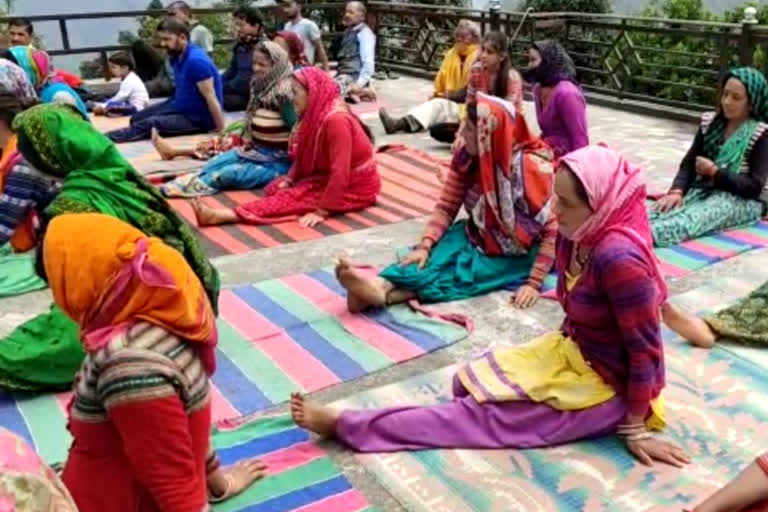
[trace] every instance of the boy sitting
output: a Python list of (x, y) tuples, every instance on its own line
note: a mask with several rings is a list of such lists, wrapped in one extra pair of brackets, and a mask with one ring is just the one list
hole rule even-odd
[(106, 115), (112, 117), (133, 115), (147, 107), (149, 100), (149, 95), (144, 83), (134, 71), (134, 63), (131, 57), (125, 53), (116, 53), (109, 57), (108, 63), (111, 75), (121, 77), (121, 84), (117, 94), (102, 104), (95, 104), (92, 111), (97, 115)]

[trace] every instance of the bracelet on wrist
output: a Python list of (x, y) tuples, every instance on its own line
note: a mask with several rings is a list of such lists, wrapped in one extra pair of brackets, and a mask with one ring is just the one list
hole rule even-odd
[(648, 431), (640, 433), (632, 434), (625, 437), (625, 442), (632, 442), (641, 441), (653, 438), (653, 433)]

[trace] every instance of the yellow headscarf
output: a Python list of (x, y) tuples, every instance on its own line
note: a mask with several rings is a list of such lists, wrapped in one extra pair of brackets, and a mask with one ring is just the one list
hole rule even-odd
[(435, 96), (444, 96), (450, 92), (458, 91), (467, 85), (470, 75), (470, 71), (478, 52), (479, 45), (462, 43), (454, 45), (446, 54), (434, 82), (434, 92)]
[(89, 213), (58, 215), (50, 223), (43, 241), (44, 265), (55, 303), (80, 326), (82, 343), (87, 351), (92, 352), (106, 345), (115, 335), (129, 327), (133, 321), (143, 320), (160, 327), (196, 345), (208, 373), (213, 373), (215, 366), (214, 350), (218, 336), (213, 311), (200, 281), (179, 252), (155, 238), (148, 238), (140, 231), (114, 217)]

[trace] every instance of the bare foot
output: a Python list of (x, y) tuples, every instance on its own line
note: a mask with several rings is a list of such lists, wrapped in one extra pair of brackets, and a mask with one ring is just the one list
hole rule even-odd
[(267, 472), (267, 465), (258, 459), (246, 459), (226, 468), (220, 468), (208, 476), (209, 501), (214, 502), (221, 502), (238, 495), (249, 487), (256, 481), (264, 477)]
[(367, 278), (353, 267), (348, 260), (341, 258), (336, 268), (336, 276), (340, 283), (347, 291), (347, 300), (349, 312), (358, 313), (370, 307), (381, 307), (386, 305), (387, 295), (387, 290), (381, 280)]
[(303, 395), (299, 393), (292, 393), (291, 398), (291, 412), (294, 422), (301, 427), (323, 436), (334, 436), (336, 424), (340, 413), (335, 409), (312, 402), (306, 401)]
[(151, 136), (151, 140), (153, 145), (157, 152), (163, 160), (171, 160), (175, 157), (175, 153), (172, 145), (159, 135), (157, 128), (152, 128)]
[(205, 204), (198, 198), (195, 198), (190, 201), (192, 209), (195, 214), (197, 222), (200, 227), (224, 224), (237, 222), (237, 216), (232, 209), (215, 209), (210, 207)]
[(715, 345), (716, 335), (704, 320), (696, 316), (684, 311), (669, 303), (665, 303), (662, 307), (662, 316), (665, 324), (671, 329), (695, 346), (703, 348), (710, 348)]
[(376, 101), (377, 96), (375, 91), (374, 89), (370, 87), (366, 87), (361, 91), (360, 95), (360, 99), (364, 101), (368, 101), (371, 102)]

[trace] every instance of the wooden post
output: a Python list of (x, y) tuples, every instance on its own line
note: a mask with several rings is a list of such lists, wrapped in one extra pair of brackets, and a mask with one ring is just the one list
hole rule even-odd
[(492, 31), (496, 31), (500, 30), (500, 14), (501, 4), (500, 0), (490, 0), (489, 5), (489, 9), (490, 27)]
[(756, 17), (757, 11), (755, 7), (747, 7), (744, 11), (744, 17), (742, 21), (742, 31), (740, 43), (740, 64), (743, 66), (752, 66), (754, 55), (754, 46), (752, 42), (752, 27), (758, 23)]

